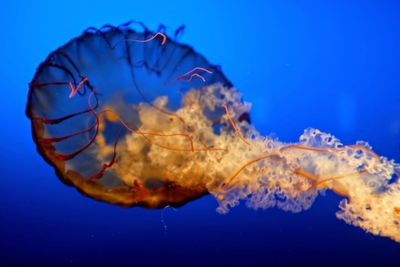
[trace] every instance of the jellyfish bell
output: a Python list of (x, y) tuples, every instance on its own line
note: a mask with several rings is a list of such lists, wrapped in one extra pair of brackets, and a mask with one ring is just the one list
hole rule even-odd
[(218, 67), (209, 63), (206, 59), (188, 46), (180, 44), (163, 32), (137, 31), (126, 24), (118, 27), (107, 26), (97, 30), (91, 28), (50, 54), (38, 68), (30, 86), (26, 111), (31, 120), (33, 137), (39, 152), (55, 169), (60, 179), (91, 198), (127, 207), (136, 206), (155, 208), (181, 205), (207, 194), (213, 195), (219, 203), (218, 212), (224, 213), (244, 200), (247, 206), (255, 209), (277, 207), (287, 211), (298, 212), (310, 208), (319, 193), (331, 189), (343, 197), (337, 217), (374, 234), (388, 237), (400, 242), (400, 183), (392, 177), (399, 174), (399, 165), (375, 153), (367, 143), (361, 142), (351, 145), (344, 145), (332, 135), (310, 128), (305, 130), (297, 143), (286, 143), (261, 135), (249, 121), (250, 103), (244, 102), (240, 93), (236, 90)]
[[(181, 120), (174, 112), (179, 108), (182, 96), (188, 89), (218, 83), (230, 86), (229, 82), (217, 66), (212, 65), (202, 56), (189, 47), (178, 43), (161, 32), (155, 33), (145, 28), (141, 31), (136, 31), (125, 25), (117, 27), (106, 26), (99, 30), (90, 28), (81, 35), (51, 53), (38, 68), (30, 86), (26, 112), (32, 123), (32, 133), (39, 152), (55, 169), (59, 177), (66, 183), (72, 185), (90, 197), (125, 206), (137, 205), (154, 208), (162, 207), (166, 205), (180, 205), (207, 193), (205, 186), (185, 187), (176, 183), (158, 168), (143, 168), (130, 170), (118, 177), (107, 165), (115, 157), (111, 165), (119, 165), (119, 161), (123, 161), (118, 150), (125, 145), (124, 136), (130, 133), (139, 134), (148, 144), (136, 145), (137, 155), (132, 158), (145, 157), (152, 143), (162, 144), (163, 138), (155, 136), (166, 131), (165, 127), (177, 120)], [(203, 66), (196, 75), (213, 73), (207, 80), (193, 79), (192, 73), (187, 73), (197, 66)], [(140, 128), (147, 128), (148, 133), (138, 133)], [(121, 131), (121, 125), (125, 127), (117, 140), (117, 131)], [(150, 115), (153, 112), (162, 114), (158, 117)], [(178, 137), (170, 136), (171, 142)], [(111, 148), (115, 144), (117, 153)]]

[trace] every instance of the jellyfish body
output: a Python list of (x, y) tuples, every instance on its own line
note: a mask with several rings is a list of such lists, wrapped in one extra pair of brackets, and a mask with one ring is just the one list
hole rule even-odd
[(218, 211), (224, 213), (244, 199), (248, 207), (265, 209), (276, 206), (287, 211), (298, 212), (308, 209), (321, 191), (331, 189), (344, 197), (337, 216), (349, 223), (360, 227), (374, 234), (386, 236), (400, 242), (400, 183), (392, 178), (398, 171), (398, 165), (374, 153), (366, 143), (345, 146), (333, 136), (314, 129), (306, 129), (297, 143), (289, 144), (261, 135), (249, 122), (250, 104), (242, 101), (242, 96), (225, 77), (219, 67), (213, 65), (191, 48), (171, 40), (162, 32), (136, 32), (127, 25), (116, 27), (106, 26), (99, 30), (90, 29), (50, 54), (39, 67), (30, 86), (26, 115), (31, 119), (33, 136), (39, 152), (55, 169), (58, 176), (66, 183), (75, 187), (84, 194), (96, 199), (124, 206), (140, 206), (150, 208), (181, 205), (209, 193), (215, 196), (219, 204)]

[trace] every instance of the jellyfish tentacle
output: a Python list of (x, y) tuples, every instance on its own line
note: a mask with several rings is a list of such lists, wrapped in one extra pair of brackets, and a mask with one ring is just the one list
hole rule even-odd
[[(344, 175), (335, 176), (326, 178), (322, 178), (315, 176), (315, 175), (300, 168), (297, 168), (294, 172), (294, 174), (301, 176), (310, 180), (315, 183), (309, 187), (306, 191), (316, 188), (317, 186), (325, 184), (327, 182), (340, 179), (362, 174), (367, 173), (367, 170), (363, 170), (348, 174)], [(249, 166), (260, 161), (267, 159), (273, 156), (281, 156), (276, 153), (271, 153), (259, 157), (249, 161), (242, 165), (227, 181), (223, 183), (223, 186), (228, 186), (234, 179), (238, 177), (243, 170)], [(295, 145), (289, 145), (292, 147), (284, 147), (279, 150), (281, 152), (286, 150), (290, 148), (302, 149), (310, 151), (322, 152), (326, 152), (333, 153), (328, 149), (318, 148), (305, 146)], [(366, 150), (369, 151), (369, 149)], [(357, 146), (359, 145), (354, 145)]]
[[(117, 116), (118, 121), (129, 131), (141, 136), (147, 141), (151, 144), (162, 148), (174, 151), (181, 152), (189, 152), (212, 151), (220, 151), (224, 149), (218, 148), (196, 148), (194, 145), (193, 138), (191, 135), (184, 133), (171, 133), (151, 132), (139, 130), (136, 130), (128, 125), (124, 119), (122, 119), (120, 115), (116, 112), (108, 108), (102, 110), (101, 113), (110, 112)], [(186, 138), (190, 144), (190, 148), (173, 148), (152, 142), (146, 135), (164, 137), (168, 137), (181, 136)]]
[(310, 190), (317, 187), (317, 186), (322, 185), (330, 181), (338, 180), (340, 179), (352, 177), (354, 176), (364, 174), (369, 172), (366, 170), (362, 170), (360, 171), (359, 171), (343, 175), (340, 175), (326, 178), (320, 179), (317, 181), (311, 186), (306, 190)]
[(227, 181), (222, 184), (224, 186), (222, 187), (228, 186), (230, 185), (232, 181), (240, 175), (244, 169), (245, 169), (249, 166), (256, 163), (267, 159), (272, 157), (273, 156), (278, 156), (279, 158), (279, 154), (275, 153), (269, 153), (265, 155), (264, 155), (249, 161), (242, 165), (233, 175), (229, 177)]
[(94, 142), (97, 136), (99, 129), (99, 118), (91, 103), (91, 97), (94, 95), (96, 99), (96, 103), (98, 102), (95, 90), (93, 89), (91, 93), (88, 98), (88, 103), (90, 111), (94, 114), (96, 120), (95, 125), (96, 125), (95, 130), (95, 132), (87, 143), (80, 148), (74, 151), (67, 154), (55, 153), (55, 157), (63, 161), (70, 160), (72, 159), (85, 150)]
[(71, 91), (69, 95), (69, 99), (70, 98), (74, 97), (77, 92), (83, 87), (84, 83), (88, 81), (88, 79), (89, 78), (85, 77), (78, 83), (78, 85), (74, 88), (72, 83), (70, 81), (69, 86)]
[(145, 43), (149, 42), (153, 40), (159, 36), (162, 38), (161, 45), (163, 45), (165, 44), (167, 40), (167, 36), (163, 33), (161, 32), (157, 32), (151, 37), (147, 39), (143, 40), (128, 38), (123, 39), (125, 40), (119, 41), (112, 47), (113, 49), (117, 46), (123, 42), (132, 42)]
[(287, 150), (294, 149), (305, 150), (317, 152), (328, 153), (334, 153), (338, 151), (342, 151), (347, 148), (352, 148), (359, 149), (367, 153), (371, 154), (374, 158), (378, 159), (382, 158), (380, 156), (370, 149), (366, 147), (359, 145), (351, 145), (343, 147), (333, 148), (329, 148), (315, 147), (302, 145), (292, 144), (281, 148), (280, 151), (283, 152)]
[[(205, 68), (201, 67), (194, 67), (194, 68), (187, 72), (177, 77), (176, 80), (179, 81), (181, 80), (185, 82), (191, 82), (194, 77), (198, 77), (200, 79), (204, 82), (206, 82), (206, 79), (200, 74), (195, 72), (197, 71), (201, 71), (205, 72), (209, 74), (212, 74), (213, 72)], [(186, 77), (189, 76), (189, 78)]]
[(195, 67), (193, 68), (189, 71), (181, 75), (176, 79), (179, 80), (192, 73), (199, 70), (199, 71), (203, 71), (209, 74), (212, 74), (213, 72), (203, 67)]
[(225, 110), (227, 116), (238, 137), (246, 144), (249, 145), (251, 144), (244, 138), (232, 117), (228, 108), (227, 104), (223, 104), (223, 106)]
[(63, 136), (51, 137), (50, 138), (42, 137), (38, 138), (38, 141), (41, 143), (49, 143), (60, 142), (79, 135), (87, 133), (91, 131), (96, 127), (97, 123), (94, 123), (89, 127), (81, 131), (76, 132), (68, 135)]
[[(93, 89), (88, 80), (88, 78), (81, 74), (78, 67), (73, 61), (65, 52), (59, 51), (59, 54), (63, 56), (73, 67), (78, 73), (84, 82), (78, 83), (82, 85), (76, 85), (76, 80), (74, 75), (71, 70), (66, 67), (62, 65), (49, 62), (45, 62), (40, 65), (38, 72), (41, 73), (44, 68), (56, 68), (61, 70), (67, 74), (72, 80), (72, 82), (63, 81), (45, 82), (33, 82), (29, 84), (31, 90), (52, 85), (69, 85), (70, 88), (73, 88), (72, 84), (75, 84), (77, 88), (77, 92), (84, 85), (82, 84), (87, 84), (92, 91)], [(86, 113), (91, 112), (91, 109), (87, 109), (82, 111), (76, 112), (68, 115), (53, 119), (50, 119), (42, 117), (32, 116), (32, 120), (37, 120), (43, 123), (50, 124), (56, 124), (79, 115), (85, 114)], [(97, 97), (96, 99), (96, 103), (93, 109), (97, 109), (98, 105)], [(55, 53), (51, 53), (48, 58), (54, 57)]]
[[(181, 121), (184, 125), (185, 123), (185, 121), (179, 116), (174, 113), (164, 109), (160, 108), (155, 105), (150, 101), (147, 98), (143, 92), (138, 84), (134, 74), (133, 68), (131, 68), (130, 71), (130, 75), (131, 75), (135, 90), (139, 93), (140, 96), (144, 101), (155, 109), (162, 113), (168, 115), (166, 116), (174, 117)], [(131, 67), (132, 65), (131, 54), (128, 48), (126, 48), (127, 57), (128, 63)], [(126, 37), (125, 34), (124, 37)]]
[(314, 182), (316, 182), (320, 179), (318, 177), (311, 173), (300, 168), (298, 168), (294, 170), (294, 174), (301, 176), (310, 180)]
[(121, 127), (117, 135), (117, 137), (114, 143), (113, 150), (113, 154), (111, 160), (107, 163), (103, 163), (102, 167), (98, 170), (98, 172), (91, 176), (88, 180), (95, 180), (99, 179), (103, 176), (106, 169), (111, 168), (116, 161), (116, 157), (117, 145), (119, 141), (121, 136), (121, 132), (123, 128), (124, 127)]
[[(265, 160), (274, 156), (278, 157), (282, 157), (277, 153), (269, 153), (267, 154), (259, 157), (249, 161), (244, 164), (231, 176), (229, 178), (226, 182), (223, 183), (223, 186), (227, 186), (231, 184), (233, 180), (239, 176), (243, 170), (247, 168), (247, 167), (260, 161), (261, 161)], [(319, 178), (312, 174), (306, 171), (299, 168), (295, 170), (294, 169), (294, 174), (304, 177), (312, 181), (316, 182), (320, 179)]]
[[(205, 72), (208, 74), (212, 74), (214, 73), (210, 70), (206, 68), (197, 66), (197, 67), (192, 68), (191, 70), (185, 73), (178, 76), (173, 82), (177, 82), (182, 81), (186, 83), (190, 83), (194, 77), (196, 77), (200, 79), (203, 83), (204, 84), (206, 83), (206, 79), (200, 74), (194, 72), (199, 71)], [(203, 93), (204, 87), (200, 87), (199, 89), (198, 98), (198, 103), (200, 107), (201, 105), (201, 100)], [(189, 76), (189, 78), (186, 77)]]
[(69, 82), (34, 82), (29, 84), (29, 87), (33, 89), (34, 88), (45, 87), (51, 85), (68, 85), (71, 83)]
[[(84, 114), (85, 114), (93, 111), (90, 109), (86, 109), (84, 110), (70, 114), (65, 116), (52, 119), (50, 119), (43, 117), (36, 116), (32, 117), (32, 120), (36, 120), (46, 124), (57, 124), (62, 122), (68, 119)], [(93, 109), (97, 109), (98, 105), (98, 102), (96, 102), (95, 107), (94, 105)]]

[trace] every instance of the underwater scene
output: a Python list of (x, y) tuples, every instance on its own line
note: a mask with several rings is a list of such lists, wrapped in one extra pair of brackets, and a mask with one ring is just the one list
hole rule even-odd
[(400, 259), (400, 70), (398, 64), (400, 57), (400, 5), (394, 1), (212, 1), (192, 2), (132, 1), (98, 2), (8, 1), (0, 12), (3, 26), (0, 73), (3, 83), (3, 142), (2, 146), (1, 245), (0, 263), (4, 266), (308, 266), (320, 265), (367, 266), (395, 265)]

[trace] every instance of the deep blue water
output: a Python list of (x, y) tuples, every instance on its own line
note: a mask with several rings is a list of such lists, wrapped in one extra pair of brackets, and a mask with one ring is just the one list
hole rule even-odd
[(81, 1), (6, 1), (0, 5), (0, 69), (1, 93), (0, 214), (0, 265), (51, 266), (155, 266), (243, 266), (247, 264), (266, 266), (289, 265), (375, 265), (397, 266), (400, 259), (400, 245), (386, 238), (376, 237), (336, 219), (335, 214), (340, 197), (332, 193), (318, 198), (310, 210), (297, 214), (286, 213), (276, 209), (253, 211), (241, 205), (226, 215), (216, 213), (217, 202), (210, 196), (192, 202), (178, 209), (146, 210), (139, 208), (126, 209), (94, 201), (81, 195), (74, 189), (66, 186), (58, 180), (53, 170), (37, 153), (31, 137), (30, 124), (24, 113), (29, 83), (38, 65), (50, 52), (79, 34), (89, 26), (99, 27), (107, 23), (117, 25), (132, 19), (143, 21), (150, 29), (156, 29), (160, 22), (173, 29), (185, 24), (187, 29), (179, 41), (191, 45), (215, 64), (220, 64), (225, 74), (244, 95), (245, 100), (253, 103), (251, 116), (254, 124), (264, 134), (273, 133), (284, 141), (295, 141), (305, 128), (312, 127), (332, 133), (348, 144), (361, 140), (367, 140), (378, 153), (400, 162), (400, 3), (396, 1), (207, 1)]

